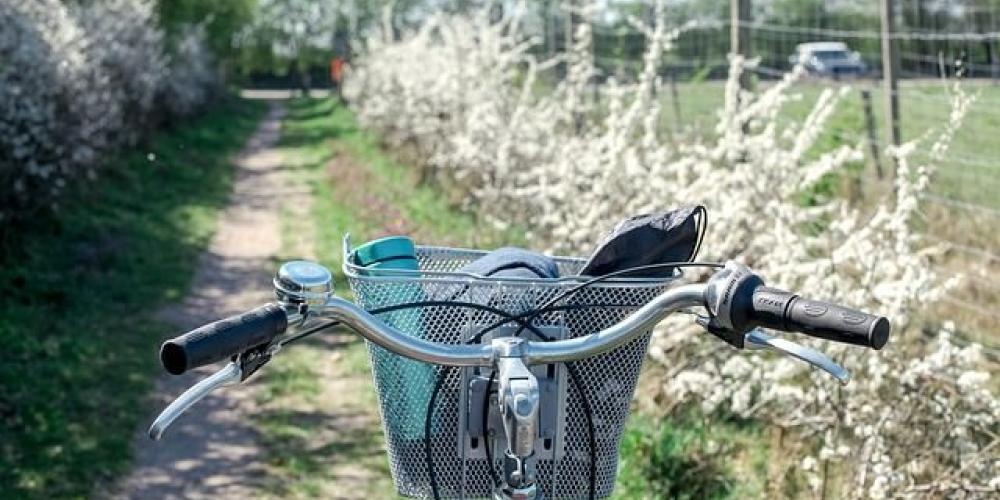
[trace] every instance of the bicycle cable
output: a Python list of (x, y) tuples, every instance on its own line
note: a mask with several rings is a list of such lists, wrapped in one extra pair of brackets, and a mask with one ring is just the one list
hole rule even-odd
[[(502, 322), (497, 326), (513, 321), (517, 321), (524, 326), (526, 324), (518, 320), (518, 317), (511, 316), (496, 308), (477, 303), (448, 300), (449, 301), (422, 301), (408, 302), (390, 305), (372, 309), (367, 311), (371, 314), (377, 314), (421, 307), (436, 307), (434, 306), (462, 307), (478, 309), (508, 318)], [(324, 330), (342, 324), (337, 320), (331, 320), (299, 333), (279, 343), (281, 347), (288, 345)]]
[[(463, 307), (485, 311), (506, 319), (490, 329), (494, 329), (506, 323), (516, 322), (536, 334), (540, 338), (550, 342), (552, 339), (544, 335), (534, 326), (500, 309), (477, 303), (450, 301), (421, 301), (397, 304), (371, 309), (369, 313), (376, 314), (420, 307), (448, 306), (453, 307)], [(428, 466), (428, 473), (434, 499), (439, 499), (440, 497), (430, 443), (430, 436), (432, 416), (437, 396), (443, 386), (446, 370), (452, 367), (442, 367), (431, 394), (425, 419), (425, 456)], [(340, 321), (331, 321), (316, 326), (284, 341), (279, 345), (282, 347), (324, 330), (339, 325)], [(496, 485), (499, 481), (488, 450), (487, 455), (491, 476)], [(579, 385), (578, 377), (571, 375), (579, 393), (583, 395), (583, 389)], [(588, 429), (593, 433), (592, 416), (588, 413)], [(587, 305), (573, 305), (578, 308), (595, 307)], [(488, 447), (488, 439), (484, 439), (484, 445)], [(486, 401), (488, 401), (489, 389), (487, 389)], [(589, 408), (588, 401), (584, 408)], [(472, 343), (470, 339), (464, 343)], [(592, 437), (591, 444), (595, 442)]]
[[(611, 306), (607, 304), (566, 304), (558, 306), (554, 304), (589, 287), (612, 278), (640, 272), (668, 268), (696, 267), (723, 268), (722, 263), (685, 261), (653, 264), (633, 267), (592, 278), (569, 289), (548, 300), (540, 307), (516, 316), (496, 308), (477, 303), (454, 301), (427, 301), (411, 302), (370, 309), (368, 313), (377, 314), (410, 308), (443, 306), (454, 307), (465, 307), (489, 312), (505, 319), (483, 329), (465, 343), (469, 344), (480, 341), (483, 335), (507, 323), (516, 322), (520, 326), (513, 336), (519, 336), (526, 328), (544, 341), (553, 341), (531, 324), (538, 316), (560, 310), (572, 310)], [(578, 391), (588, 423), (589, 444), (591, 449), (589, 483), (589, 498), (595, 498), (596, 488), (596, 440), (592, 409), (585, 391), (580, 382), (579, 375), (572, 362), (564, 362), (571, 381)], [(432, 490), (435, 499), (440, 498), (430, 447), (430, 423), (435, 400), (444, 382), (446, 367), (442, 367), (432, 391), (425, 420), (425, 451)], [(499, 483), (489, 447), (489, 439), (485, 437), (489, 411), (484, 411), (483, 425), (484, 445), (491, 477), (495, 485)], [(282, 347), (339, 324), (339, 321), (330, 321), (294, 336), (281, 343)], [(700, 236), (692, 256), (699, 250), (704, 233), (700, 231)], [(488, 387), (484, 402), (484, 410), (488, 408)], [(633, 305), (615, 305), (615, 307), (638, 307)], [(490, 378), (495, 380), (495, 369)]]
[[(513, 320), (524, 326), (524, 322), (516, 320), (521, 319), (532, 320), (541, 313), (551, 312), (565, 306), (554, 306), (555, 303), (585, 288), (608, 279), (641, 271), (675, 267), (699, 267), (722, 268), (724, 264), (712, 262), (669, 262), (634, 267), (593, 278), (577, 285), (554, 297), (537, 309), (511, 317), (500, 324), (509, 322)], [(369, 314), (376, 314), (417, 307), (449, 306), (470, 307), (487, 307), (486, 311), (491, 312), (498, 310), (481, 304), (449, 300), (447, 301), (424, 301), (401, 303), (368, 310)], [(336, 320), (331, 320), (287, 339), (279, 344), (283, 347), (323, 330), (341, 324)], [(618, 305), (605, 305), (605, 307), (619, 307)], [(621, 307), (636, 307), (634, 306), (622, 305)], [(482, 337), (478, 334), (477, 339)]]
[[(431, 414), (435, 405), (436, 396), (443, 385), (446, 371), (442, 369), (436, 381), (428, 406), (428, 410), (425, 420), (425, 452), (428, 463), (432, 489), (435, 500), (440, 498), (437, 488), (430, 448), (430, 430)], [(571, 382), (580, 395), (588, 425), (587, 425), (592, 464), (596, 448), (596, 438), (592, 411), (578, 374), (571, 362), (563, 363), (570, 375)], [(490, 441), (486, 431), (488, 424), (489, 389), (495, 379), (496, 370), (492, 370), (483, 402), (483, 416), (482, 425), (484, 437), (484, 451), (490, 476), (496, 486), (500, 483), (493, 461)], [(508, 318), (483, 330), (476, 336), (464, 342), (470, 344), (481, 339), (482, 334), (515, 320), (542, 340), (548, 342), (554, 339), (544, 334), (535, 326), (531, 324), (526, 324), (517, 317), (498, 309), (494, 314)], [(588, 498), (595, 499), (596, 483), (596, 474), (590, 474)], [(595, 305), (577, 304), (569, 306), (558, 306), (562, 309), (582, 309), (600, 307)]]
[[(483, 329), (474, 337), (464, 342), (470, 344), (479, 341), (484, 334), (512, 321), (519, 323), (522, 328), (518, 334), (526, 328), (545, 342), (554, 340), (543, 334), (535, 326), (524, 322), (522, 318), (558, 311), (613, 307), (622, 308), (639, 307), (631, 304), (578, 304), (551, 306), (543, 310), (535, 310), (516, 316), (495, 308), (476, 303), (467, 303), (455, 301), (423, 301), (397, 304), (369, 310), (373, 314), (377, 314), (418, 307), (447, 306), (467, 307), (487, 311), (506, 318)], [(440, 498), (429, 443), (429, 425), (436, 398), (442, 387), (445, 377), (443, 368), (436, 381), (430, 397), (427, 416), (425, 420), (425, 453), (434, 499)], [(591, 450), (591, 461), (593, 466), (596, 441), (592, 410), (576, 369), (571, 363), (563, 363), (566, 367), (572, 382), (580, 396), (588, 426), (588, 443)], [(491, 478), (496, 486), (500, 481), (492, 460), (489, 437), (485, 435), (488, 424), (489, 390), (488, 388), (483, 400), (483, 420), (484, 446)], [(326, 329), (339, 325), (340, 321), (329, 321), (291, 337), (280, 344), (283, 347)], [(589, 498), (594, 498), (596, 470), (592, 470), (590, 476), (590, 489)], [(496, 371), (492, 370), (486, 387), (490, 388), (495, 380)]]
[[(456, 301), (420, 301), (396, 304), (372, 309), (368, 312), (372, 314), (378, 314), (419, 307), (449, 306), (468, 307), (480, 306), (482, 304)], [(327, 329), (342, 324), (337, 320), (330, 320), (324, 323), (319, 324), (284, 340), (278, 344), (283, 347), (313, 335)], [(578, 304), (551, 306), (541, 312), (546, 313), (587, 308), (627, 308), (640, 307), (640, 305), (628, 304), (608, 304), (588, 304), (584, 305)], [(483, 334), (509, 322), (531, 317), (535, 314), (535, 310), (513, 316), (488, 326), (473, 339), (479, 340)]]
[(638, 266), (610, 273), (600, 276), (592, 278), (584, 282), (574, 286), (550, 299), (543, 304), (539, 309), (543, 309), (549, 307), (562, 300), (586, 288), (615, 277), (631, 274), (642, 271), (647, 271), (668, 268), (693, 267), (723, 268), (725, 264), (714, 262), (697, 262), (686, 261), (682, 262), (673, 262), (653, 264)]

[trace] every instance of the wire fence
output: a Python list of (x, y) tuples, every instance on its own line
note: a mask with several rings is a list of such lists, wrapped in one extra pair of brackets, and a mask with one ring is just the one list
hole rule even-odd
[[(870, 163), (886, 170), (885, 184), (892, 181), (891, 160), (885, 154), (889, 140), (882, 77), (883, 37), (891, 40), (899, 57), (899, 83), (894, 95), (900, 102), (901, 140), (925, 140), (914, 160), (934, 165), (931, 189), (921, 197), (927, 217), (926, 234), (929, 240), (949, 247), (947, 266), (980, 272), (975, 285), (954, 290), (941, 302), (971, 319), (967, 328), (999, 333), (1000, 280), (982, 270), (1000, 271), (1000, 181), (1000, 141), (995, 139), (1000, 126), (1000, 0), (963, 0), (945, 3), (932, 0), (895, 0), (894, 34), (882, 35), (879, 2), (845, 0), (833, 2), (814, 0), (752, 0), (750, 20), (740, 24), (749, 33), (743, 51), (759, 63), (751, 69), (761, 87), (786, 74), (794, 65), (800, 44), (815, 42), (843, 43), (838, 64), (853, 63), (858, 70), (843, 74), (811, 68), (808, 76), (798, 87), (807, 103), (824, 89), (844, 85), (867, 91), (870, 101), (854, 97), (842, 102), (831, 124), (831, 142), (863, 144)], [(676, 0), (668, 3), (667, 24), (684, 28), (658, 67), (664, 86), (672, 86), (663, 93), (663, 123), (670, 133), (711, 133), (712, 117), (723, 101), (722, 80), (728, 74), (732, 31), (730, 0)], [(594, 24), (595, 58), (601, 77), (634, 78), (642, 71), (646, 39), (636, 23), (653, 24), (654, 8), (633, 9), (632, 15), (607, 18)], [(945, 155), (933, 158), (929, 144), (947, 121), (952, 109), (951, 85), (961, 76), (963, 89), (976, 94), (979, 99)], [(563, 26), (571, 19), (553, 7), (545, 24), (549, 28)], [(552, 50), (560, 37), (546, 33), (546, 50)], [(788, 115), (789, 123), (808, 112), (806, 107)]]

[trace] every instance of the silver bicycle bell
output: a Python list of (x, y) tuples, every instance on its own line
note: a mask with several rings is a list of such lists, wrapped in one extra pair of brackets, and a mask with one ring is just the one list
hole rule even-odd
[(281, 302), (317, 306), (326, 303), (333, 293), (333, 280), (331, 272), (325, 267), (312, 261), (298, 260), (284, 263), (277, 272), (273, 281), (276, 296)]

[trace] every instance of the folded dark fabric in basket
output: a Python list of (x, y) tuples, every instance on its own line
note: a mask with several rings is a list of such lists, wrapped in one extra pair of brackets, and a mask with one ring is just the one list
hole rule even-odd
[[(633, 216), (620, 222), (602, 238), (601, 242), (580, 271), (579, 275), (597, 277), (640, 266), (673, 262), (686, 262), (694, 258), (698, 252), (707, 218), (705, 208), (699, 205), (658, 213)], [(567, 303), (573, 307), (566, 316), (571, 336), (581, 336), (609, 327), (621, 319), (618, 315), (602, 314), (589, 308), (574, 308), (592, 302), (591, 297), (600, 296), (600, 291), (583, 289), (567, 299)], [(666, 268), (646, 270), (624, 276), (622, 278), (664, 278), (672, 276), (675, 268)]]
[[(431, 300), (465, 302), (478, 304), (498, 309), (510, 315), (516, 315), (526, 313), (539, 305), (539, 296), (546, 291), (535, 286), (528, 282), (518, 282), (519, 279), (533, 280), (558, 278), (558, 266), (552, 258), (532, 251), (514, 247), (505, 247), (493, 251), (457, 270), (460, 273), (468, 273), (484, 277), (508, 279), (513, 281), (480, 281), (437, 288)], [(500, 321), (501, 317), (489, 312), (469, 309), (468, 313), (471, 327), (484, 326)], [(477, 332), (467, 332), (471, 335)]]
[[(606, 235), (581, 270), (580, 275), (597, 277), (639, 266), (672, 262), (690, 261), (697, 253), (706, 220), (704, 206), (680, 208), (672, 211), (634, 216), (620, 222)], [(577, 337), (597, 332), (614, 325), (643, 304), (634, 301), (650, 300), (660, 288), (654, 287), (613, 295), (598, 287), (582, 289), (568, 298), (566, 303), (570, 308), (564, 315), (569, 337)], [(598, 375), (607, 377), (604, 382), (583, 388), (592, 406), (607, 407), (627, 407), (633, 395), (641, 364), (605, 366), (616, 358), (610, 353), (579, 364), (580, 376), (585, 379)], [(594, 423), (596, 435), (614, 436), (623, 423), (624, 414), (617, 418), (603, 419)], [(630, 274), (622, 278), (666, 278), (673, 275), (673, 267)], [(636, 307), (620, 308), (605, 307), (609, 296), (625, 302), (614, 305)], [(643, 346), (635, 348), (635, 352), (645, 352), (647, 337), (643, 336), (633, 342), (643, 342)], [(628, 344), (618, 349), (631, 349)], [(587, 307), (596, 304), (603, 304), (598, 307)]]
[[(697, 252), (704, 229), (705, 210), (704, 206), (682, 207), (671, 211), (633, 216), (617, 224), (610, 232), (605, 235), (580, 272), (584, 276), (600, 276), (638, 266), (671, 262), (685, 262), (693, 259)], [(646, 271), (630, 277), (670, 277), (673, 273), (673, 267)]]
[(484, 276), (508, 278), (558, 278), (558, 268), (554, 260), (547, 256), (521, 248), (511, 247), (504, 247), (493, 251), (463, 267), (458, 271)]

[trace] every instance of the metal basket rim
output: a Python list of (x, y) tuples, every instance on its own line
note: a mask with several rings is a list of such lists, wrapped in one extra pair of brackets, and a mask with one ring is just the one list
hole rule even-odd
[[(447, 271), (385, 269), (371, 270), (352, 263), (350, 257), (353, 252), (349, 232), (343, 237), (343, 259), (342, 270), (348, 279), (376, 282), (428, 282), (463, 285), (473, 283), (494, 284), (516, 286), (551, 287), (555, 288), (579, 284), (594, 278), (590, 276), (570, 276), (541, 279), (485, 276), (469, 272)], [(683, 276), (683, 272), (675, 267), (673, 276), (665, 278), (611, 278), (589, 285), (594, 288), (649, 287), (658, 287), (663, 286)], [(415, 248), (432, 251), (452, 251), (485, 255), (489, 252), (483, 250), (458, 247), (449, 247), (425, 245), (417, 245)], [(555, 260), (585, 262), (583, 258), (566, 256), (553, 256)]]

